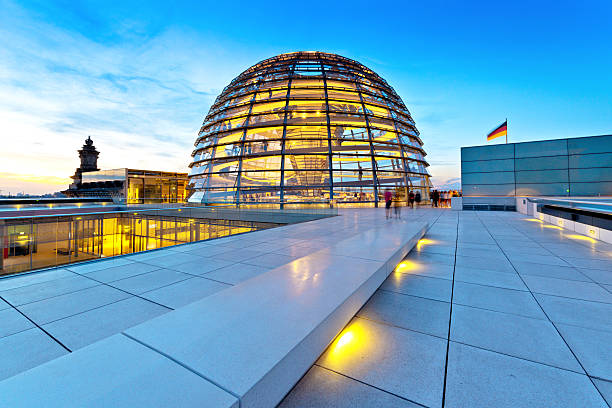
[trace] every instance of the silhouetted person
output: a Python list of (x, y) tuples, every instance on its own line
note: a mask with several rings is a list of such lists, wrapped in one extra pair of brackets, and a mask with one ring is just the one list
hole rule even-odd
[(415, 195), (413, 191), (410, 191), (408, 195), (408, 202), (410, 207), (413, 208), (414, 208)]
[(392, 200), (392, 194), (390, 190), (391, 189), (386, 189), (384, 193), (385, 205), (385, 212), (386, 218), (387, 220), (390, 216)]

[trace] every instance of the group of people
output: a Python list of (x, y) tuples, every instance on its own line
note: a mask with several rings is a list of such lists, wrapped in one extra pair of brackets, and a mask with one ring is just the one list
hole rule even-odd
[(457, 192), (451, 191), (444, 191), (432, 190), (430, 193), (430, 198), (432, 202), (433, 207), (451, 207), (451, 198), (454, 196), (458, 196)]
[[(391, 208), (393, 208), (395, 218), (401, 218), (401, 207), (405, 200), (397, 190), (394, 195), (391, 189), (386, 189), (384, 193), (386, 219), (391, 218)], [(451, 198), (454, 196), (460, 196), (460, 193), (456, 191), (447, 191), (431, 190), (429, 195), (433, 207), (451, 207)], [(421, 192), (417, 190), (418, 191), (409, 191), (407, 198), (407, 206), (413, 208), (414, 208), (416, 202), (417, 207), (422, 201)]]

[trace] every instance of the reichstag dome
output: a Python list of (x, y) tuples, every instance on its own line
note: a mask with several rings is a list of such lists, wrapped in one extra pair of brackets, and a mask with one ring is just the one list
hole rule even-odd
[(235, 78), (216, 99), (204, 121), (196, 141), (189, 173), (191, 194), (189, 201), (197, 203), (284, 206), (327, 204), (377, 206), (387, 188), (404, 201), (408, 191), (420, 191), (423, 198), (428, 197), (430, 184), (423, 144), (408, 109), (392, 87), (378, 75), (360, 63), (338, 55), (320, 52), (296, 52), (276, 56), (257, 63)]

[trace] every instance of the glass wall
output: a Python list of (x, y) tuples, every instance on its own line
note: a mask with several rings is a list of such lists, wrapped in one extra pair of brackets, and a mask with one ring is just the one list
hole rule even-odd
[(409, 112), (400, 98), (384, 79), (357, 62), (337, 55), (317, 52), (301, 52), (280, 55), (254, 65), (232, 81), (215, 101), (206, 118), (197, 138), (189, 175), (192, 193), (189, 202), (247, 204), (320, 204), (334, 202), (341, 204), (377, 204), (386, 189), (394, 190), (400, 200), (405, 200), (408, 190), (421, 191), (421, 197), (428, 197), (430, 185), (422, 142)]
[(127, 176), (128, 181), (127, 190), (127, 204), (177, 203), (186, 201), (187, 174), (183, 173), (159, 172), (127, 169)]
[(0, 221), (0, 275), (112, 256), (127, 254), (184, 243), (210, 239), (272, 227), (277, 224), (250, 221), (196, 218), (180, 215), (179, 209), (173, 216), (171, 210), (151, 211), (52, 216), (21, 218), (7, 218)]

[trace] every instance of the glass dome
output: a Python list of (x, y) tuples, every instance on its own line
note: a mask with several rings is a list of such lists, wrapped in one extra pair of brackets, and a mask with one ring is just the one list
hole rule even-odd
[(428, 196), (430, 185), (422, 142), (411, 115), (398, 95), (380, 76), (356, 61), (333, 54), (318, 52), (294, 52), (269, 58), (249, 68), (233, 80), (216, 99), (204, 121), (196, 141), (189, 173), (191, 194), (189, 202), (249, 205), (272, 204), (276, 206), (333, 203), (355, 205), (378, 205), (386, 189), (392, 190), (401, 200), (406, 200), (408, 191), (420, 191), (424, 200)]

